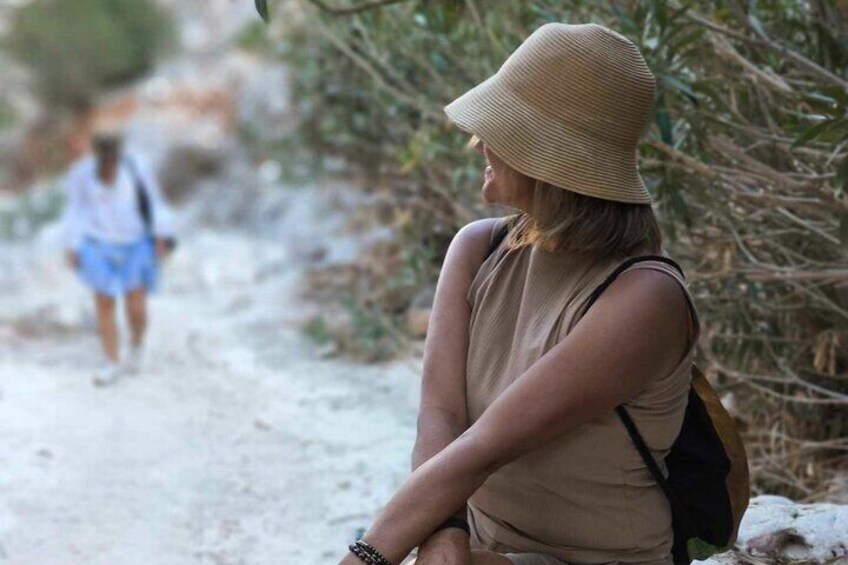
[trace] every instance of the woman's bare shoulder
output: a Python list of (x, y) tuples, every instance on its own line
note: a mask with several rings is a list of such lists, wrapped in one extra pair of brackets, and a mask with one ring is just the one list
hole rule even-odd
[(604, 294), (608, 295), (605, 299), (617, 305), (606, 310), (611, 322), (620, 323), (621, 317), (637, 311), (650, 321), (651, 332), (636, 330), (631, 338), (634, 343), (643, 343), (644, 348), (650, 347), (653, 340), (660, 336), (659, 341), (664, 344), (663, 352), (666, 358), (661, 355), (656, 356), (657, 362), (666, 364), (661, 369), (666, 373), (676, 366), (688, 349), (690, 316), (688, 301), (680, 283), (676, 278), (665, 272), (657, 270), (640, 268), (626, 271)]
[(451, 249), (450, 253), (458, 255), (466, 266), (475, 271), (483, 262), (489, 250), (495, 232), (504, 222), (506, 218), (495, 217), (475, 220), (465, 225), (458, 231), (451, 244)]

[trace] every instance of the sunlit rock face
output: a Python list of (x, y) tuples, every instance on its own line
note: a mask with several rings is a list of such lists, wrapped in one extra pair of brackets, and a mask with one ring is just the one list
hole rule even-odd
[(783, 497), (764, 495), (752, 499), (741, 526), (737, 546), (739, 555), (728, 553), (700, 563), (712, 565), (758, 562), (769, 563), (813, 563), (845, 565), (848, 561), (848, 505), (828, 504), (797, 504)]

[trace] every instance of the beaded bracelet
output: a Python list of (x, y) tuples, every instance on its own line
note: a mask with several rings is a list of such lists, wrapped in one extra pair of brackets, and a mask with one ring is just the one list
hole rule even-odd
[(363, 562), (367, 565), (372, 565), (375, 563), (372, 559), (370, 555), (358, 546), (352, 543), (348, 548), (352, 554)]
[(363, 540), (358, 540), (348, 548), (352, 554), (368, 565), (393, 565), (383, 555), (372, 546)]

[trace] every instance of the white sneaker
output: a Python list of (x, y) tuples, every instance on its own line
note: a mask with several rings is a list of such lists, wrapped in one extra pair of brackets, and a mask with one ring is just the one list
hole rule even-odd
[(116, 382), (120, 376), (121, 372), (121, 368), (117, 363), (111, 362), (107, 362), (96, 372), (93, 381), (94, 386), (102, 387), (110, 385)]
[(140, 346), (135, 347), (131, 347), (125, 359), (124, 366), (124, 370), (131, 375), (136, 375), (140, 373), (143, 367), (144, 355), (144, 349)]

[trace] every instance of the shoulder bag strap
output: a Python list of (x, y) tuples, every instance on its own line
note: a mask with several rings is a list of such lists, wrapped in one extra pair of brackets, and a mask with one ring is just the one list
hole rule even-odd
[(153, 226), (153, 213), (149, 195), (145, 184), (134, 160), (131, 156), (125, 156), (123, 160), (130, 172), (133, 182), (136, 194), (138, 208), (146, 229), (148, 232), (152, 232)]

